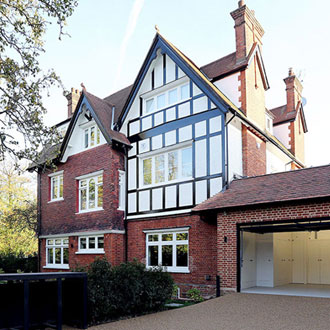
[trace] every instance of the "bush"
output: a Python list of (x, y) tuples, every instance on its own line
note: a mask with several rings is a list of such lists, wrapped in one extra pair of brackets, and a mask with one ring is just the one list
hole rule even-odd
[(187, 293), (188, 297), (194, 301), (195, 302), (200, 302), (204, 301), (204, 298), (202, 296), (200, 291), (196, 288), (193, 288), (187, 291)]
[(38, 259), (37, 255), (33, 255), (26, 257), (22, 255), (6, 254), (8, 255), (0, 255), (0, 268), (6, 273), (17, 273), (18, 271), (26, 273), (35, 272), (39, 271), (38, 270)]
[(125, 316), (133, 316), (153, 311), (160, 310), (171, 296), (173, 288), (173, 281), (170, 275), (160, 269), (146, 269), (145, 265), (136, 261), (113, 267), (104, 259), (96, 259), (89, 267), (87, 271), (88, 275), (89, 307), (89, 317), (90, 323), (97, 323)]

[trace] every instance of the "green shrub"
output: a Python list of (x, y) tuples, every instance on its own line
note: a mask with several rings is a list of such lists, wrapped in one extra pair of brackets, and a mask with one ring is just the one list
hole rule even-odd
[(204, 301), (204, 298), (202, 296), (200, 291), (196, 288), (193, 288), (187, 291), (187, 293), (188, 297), (194, 301), (195, 302), (200, 302)]
[(136, 261), (113, 267), (104, 259), (96, 259), (89, 267), (87, 271), (88, 275), (89, 307), (89, 321), (93, 324), (112, 319), (116, 319), (123, 316), (133, 316), (161, 309), (165, 303), (171, 296), (173, 288), (173, 281), (170, 275), (158, 268), (154, 269), (146, 269), (145, 265)]
[(37, 255), (33, 255), (26, 257), (23, 255), (8, 254), (6, 255), (0, 255), (0, 268), (2, 268), (5, 273), (17, 273), (18, 270), (25, 273), (36, 272), (38, 271), (38, 259)]

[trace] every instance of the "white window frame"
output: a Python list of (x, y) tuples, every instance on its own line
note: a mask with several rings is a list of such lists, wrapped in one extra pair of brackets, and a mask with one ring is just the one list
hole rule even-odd
[[(64, 196), (64, 179), (63, 175), (64, 171), (62, 170), (48, 175), (50, 178), (50, 200), (48, 201), (52, 202), (59, 201), (64, 199), (63, 194)], [(54, 182), (56, 178), (57, 180), (57, 185), (58, 197), (54, 198), (53, 192)], [(61, 181), (62, 183), (62, 196), (60, 195), (61, 189)]]
[[(173, 148), (169, 148), (161, 152), (157, 152), (145, 155), (143, 157), (139, 157), (139, 186), (144, 188), (146, 187), (150, 187), (164, 185), (171, 183), (187, 181), (192, 179), (192, 175), (188, 177), (184, 177), (182, 174), (182, 151), (188, 149), (192, 149), (192, 144), (190, 143), (184, 146)], [(168, 155), (173, 152), (178, 152), (178, 175), (177, 179), (172, 180), (168, 180)], [(164, 181), (156, 183), (156, 177), (155, 158), (164, 154), (165, 161), (164, 159)], [(151, 184), (144, 184), (143, 161), (151, 158), (152, 162), (151, 170), (152, 180)], [(191, 151), (191, 165), (193, 169), (193, 155)]]
[[(102, 136), (101, 132), (97, 124), (94, 124), (83, 128), (83, 149), (85, 150), (93, 148), (100, 145)], [(95, 144), (91, 145), (91, 133), (92, 129), (94, 129), (95, 135), (94, 143)], [(85, 141), (86, 132), (87, 131), (88, 141), (88, 145), (86, 148)], [(96, 141), (99, 140), (98, 142)]]
[[(149, 246), (158, 246), (158, 259), (161, 264), (158, 265), (162, 267), (161, 263), (162, 259), (162, 246), (172, 246), (172, 266), (163, 266), (164, 270), (175, 273), (189, 273), (189, 228), (185, 229), (175, 228), (176, 229), (154, 231), (152, 230), (143, 232), (146, 234), (145, 240), (146, 238), (146, 268), (153, 268), (156, 266), (149, 266)], [(187, 245), (187, 266), (181, 267), (176, 266), (176, 245)], [(162, 241), (162, 234), (173, 234), (173, 241)], [(176, 237), (177, 234), (183, 234), (183, 233), (188, 235), (188, 240), (177, 240)], [(152, 235), (158, 235), (158, 241), (148, 241), (148, 237)]]
[[(78, 254), (103, 254), (105, 253), (104, 248), (104, 235), (92, 235), (88, 236), (79, 236), (78, 241), (78, 251), (75, 253)], [(89, 240), (92, 238), (96, 239), (95, 240), (95, 248), (89, 248)], [(86, 247), (85, 249), (81, 248), (81, 239), (86, 239)], [(103, 240), (103, 248), (99, 248), (98, 246), (98, 242), (99, 238), (102, 238)]]
[[(54, 238), (46, 239), (46, 264), (47, 265), (42, 268), (61, 269), (69, 269), (69, 260), (68, 263), (64, 263), (64, 249), (68, 249), (68, 253), (69, 251), (69, 238), (67, 237), (62, 237), (60, 238)], [(55, 249), (57, 248), (61, 249), (61, 263), (55, 263)], [(53, 263), (50, 263), (50, 260), (48, 260), (48, 251), (52, 249)]]
[(126, 194), (126, 182), (125, 171), (119, 170), (118, 171), (118, 183), (119, 187), (118, 198), (119, 203), (118, 204), (118, 210), (124, 211), (125, 210)]
[[(102, 206), (98, 206), (98, 186), (102, 185), (103, 188), (103, 171), (98, 171), (100, 172), (95, 172), (87, 175), (79, 176), (81, 177), (76, 177), (76, 180), (78, 180), (78, 205), (79, 203), (78, 209), (78, 213), (83, 213), (97, 211), (103, 210), (103, 199), (102, 202)], [(91, 180), (94, 179), (95, 183), (95, 207), (93, 208), (89, 208), (89, 181)], [(81, 186), (82, 181), (86, 181), (85, 180), (87, 181), (86, 186), (86, 209), (81, 209), (81, 192), (83, 189)], [(98, 183), (98, 177), (102, 175), (102, 184)]]
[(273, 134), (273, 121), (271, 117), (267, 114), (266, 115), (266, 130), (272, 134)]
[[(190, 99), (190, 85), (189, 81), (179, 85), (174, 88), (171, 88), (165, 91), (160, 92), (151, 97), (144, 99), (143, 106), (143, 115), (148, 115), (155, 112), (159, 111), (168, 107), (174, 106), (174, 105), (185, 101), (189, 99)], [(165, 94), (165, 106), (157, 108), (157, 97), (164, 94)], [(177, 91), (177, 101), (172, 103), (169, 102), (169, 92), (170, 92), (176, 89)], [(146, 103), (153, 98), (154, 102), (154, 108), (152, 111), (148, 112), (146, 110)], [(182, 98), (181, 91), (181, 87), (188, 85), (188, 97), (186, 98)]]

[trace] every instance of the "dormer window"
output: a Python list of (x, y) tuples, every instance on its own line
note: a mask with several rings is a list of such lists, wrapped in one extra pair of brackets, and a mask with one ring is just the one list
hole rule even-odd
[(85, 149), (90, 148), (96, 146), (100, 144), (100, 132), (99, 128), (95, 125), (90, 127), (89, 127), (84, 130), (84, 147)]

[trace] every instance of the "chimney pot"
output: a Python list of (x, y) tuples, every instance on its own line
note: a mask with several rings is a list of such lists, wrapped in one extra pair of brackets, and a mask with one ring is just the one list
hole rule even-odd
[(292, 66), (291, 68), (290, 66), (288, 74), (289, 76), (293, 76), (294, 74)]
[(241, 7), (245, 5), (245, 1), (244, 0), (240, 0), (238, 3), (238, 6)]

